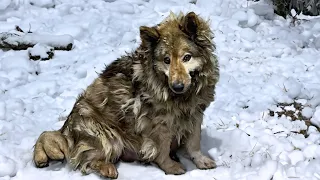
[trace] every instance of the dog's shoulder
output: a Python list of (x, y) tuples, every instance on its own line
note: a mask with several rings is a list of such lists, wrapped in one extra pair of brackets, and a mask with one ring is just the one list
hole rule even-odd
[(102, 73), (100, 74), (100, 78), (104, 79), (108, 79), (117, 76), (124, 76), (128, 78), (132, 78), (132, 74), (133, 70), (132, 69), (133, 57), (131, 54), (127, 54), (127, 55), (122, 56), (110, 64), (106, 66)]

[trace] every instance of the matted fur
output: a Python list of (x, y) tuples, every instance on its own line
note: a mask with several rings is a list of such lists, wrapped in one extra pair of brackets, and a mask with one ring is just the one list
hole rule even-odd
[[(120, 159), (131, 159), (141, 161), (154, 162), (168, 174), (181, 174), (185, 172), (183, 165), (169, 158), (170, 146), (174, 143), (185, 148), (198, 168), (206, 169), (215, 167), (214, 161), (200, 153), (200, 127), (203, 117), (203, 112), (214, 99), (215, 86), (219, 78), (218, 62), (214, 54), (215, 47), (212, 41), (213, 35), (207, 22), (191, 12), (186, 15), (181, 13), (177, 16), (172, 13), (165, 20), (155, 27), (140, 27), (140, 33), (142, 42), (139, 48), (134, 52), (118, 59), (108, 66), (77, 100), (63, 127), (59, 131), (49, 132), (44, 132), (38, 139), (34, 153), (34, 159), (36, 166), (41, 167), (48, 165), (48, 159), (56, 160), (66, 158), (71, 166), (75, 169), (79, 169), (84, 173), (97, 172), (103, 176), (117, 178), (117, 173), (113, 164)], [(171, 86), (174, 81), (179, 81), (185, 83), (186, 87), (182, 94), (178, 94), (173, 91)], [(182, 62), (179, 58), (183, 58), (190, 50), (194, 53), (190, 62)], [(165, 54), (173, 58), (170, 65), (164, 64), (162, 60)], [(52, 153), (48, 153), (45, 149), (51, 149)]]

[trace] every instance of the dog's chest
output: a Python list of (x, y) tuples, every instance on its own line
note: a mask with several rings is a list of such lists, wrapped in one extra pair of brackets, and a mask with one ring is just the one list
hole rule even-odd
[(171, 101), (164, 102), (160, 102), (150, 96), (146, 94), (141, 94), (130, 100), (125, 107), (126, 110), (129, 114), (133, 115), (133, 119), (129, 121), (134, 122), (135, 132), (140, 133), (146, 133), (154, 131), (154, 128), (159, 125), (162, 125), (167, 127), (169, 133), (171, 133), (179, 138), (184, 136), (188, 133), (193, 132), (193, 127), (197, 118), (195, 118), (196, 106), (187, 104), (177, 104)]

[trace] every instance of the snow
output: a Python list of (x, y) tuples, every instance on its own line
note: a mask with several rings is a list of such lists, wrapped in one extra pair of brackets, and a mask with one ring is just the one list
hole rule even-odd
[[(37, 179), (58, 180), (75, 179), (96, 180), (101, 178), (93, 174), (83, 177), (79, 171), (73, 171), (64, 163), (52, 162), (49, 167), (42, 169), (35, 168), (32, 161), (32, 152), (35, 141), (43, 131), (59, 129), (63, 124), (77, 97), (97, 76), (104, 67), (120, 56), (135, 49), (139, 44), (139, 25), (154, 26), (171, 12), (194, 11), (206, 19), (210, 19), (211, 27), (214, 31), (220, 67), (220, 79), (217, 85), (215, 102), (211, 104), (205, 113), (201, 143), (202, 151), (215, 159), (218, 166), (215, 170), (199, 170), (187, 159), (180, 157), (188, 172), (183, 176), (166, 175), (155, 166), (145, 166), (138, 163), (118, 163), (119, 179), (200, 179), (247, 180), (266, 179), (283, 180), (292, 179), (315, 180), (320, 178), (320, 134), (316, 126), (320, 127), (320, 39), (320, 24), (317, 18), (298, 15), (297, 18), (307, 19), (293, 25), (290, 19), (286, 20), (274, 14), (272, 6), (265, 1), (254, 2), (245, 0), (197, 0), (195, 4), (187, 0), (165, 0), (161, 1), (129, 0), (106, 1), (102, 0), (32, 0), (18, 1), (2, 0), (0, 4), (0, 32), (18, 33), (14, 31), (16, 24), (26, 32), (30, 29), (33, 33), (27, 33), (23, 40), (39, 43), (35, 47), (20, 51), (0, 51), (0, 180), (29, 180)], [(28, 51), (46, 57), (47, 46), (64, 45), (72, 42), (74, 46), (71, 51), (55, 51), (53, 59), (46, 61), (29, 61)], [(283, 111), (277, 103), (293, 103), (300, 102), (303, 107), (301, 111), (303, 119), (294, 121), (284, 114), (278, 117), (276, 113)], [(298, 112), (292, 104), (284, 107), (284, 110)], [(308, 127), (304, 121), (310, 119), (312, 125)], [(13, 37), (11, 41), (15, 41), (18, 37)], [(275, 113), (272, 117), (270, 111)]]
[(295, 150), (291, 152), (288, 156), (290, 158), (292, 166), (293, 165), (295, 165), (299, 162), (304, 160), (304, 157), (303, 152), (302, 152), (299, 150)]
[(4, 10), (10, 5), (11, 1), (12, 0), (2, 0), (2, 2), (0, 4), (0, 11), (3, 10)]
[(291, 99), (293, 99), (297, 98), (300, 94), (302, 87), (301, 85), (296, 79), (292, 78), (287, 78), (289, 79), (285, 80), (283, 85), (285, 89), (286, 92)]
[(0, 102), (0, 120), (4, 120), (6, 117), (6, 104), (4, 102)]
[[(2, 68), (8, 70), (5, 72), (9, 74), (7, 75), (11, 75), (11, 76), (4, 77), (6, 78), (13, 79), (17, 77), (26, 78), (25, 73), (33, 73), (39, 68), (38, 65), (28, 59), (28, 54), (20, 54), (14, 53), (16, 54), (7, 53), (6, 56), (0, 57), (1, 61), (0, 62)], [(14, 73), (15, 69), (18, 72)], [(13, 62), (14, 59), (14, 64)]]
[(6, 176), (6, 175), (10, 176), (14, 176), (16, 173), (16, 163), (11, 159), (7, 157), (0, 155), (0, 169), (1, 169), (0, 173), (0, 177)]
[(320, 146), (315, 144), (312, 144), (307, 146), (303, 149), (303, 153), (304, 157), (305, 157), (309, 159), (315, 158), (319, 158), (317, 152), (319, 152), (320, 150)]
[(255, 41), (257, 38), (257, 33), (253, 30), (250, 28), (245, 28), (241, 30), (240, 31), (240, 35), (242, 39), (243, 37), (243, 39), (248, 41), (251, 42)]
[(318, 126), (319, 128), (320, 126), (320, 107), (317, 107), (313, 117), (311, 119), (311, 123), (312, 123)]
[(297, 14), (295, 10), (293, 8), (291, 11), (291, 15), (294, 16), (298, 15)]
[(247, 178), (249, 180), (254, 180), (259, 179), (264, 180), (268, 180), (273, 178), (274, 174), (277, 169), (277, 163), (276, 161), (272, 161), (271, 160), (267, 161), (263, 166), (262, 165), (258, 172), (258, 175), (252, 175)]
[(232, 18), (237, 20), (241, 22), (244, 22), (248, 20), (248, 16), (247, 13), (246, 13), (243, 11), (238, 11), (232, 15)]
[(248, 17), (249, 17), (247, 24), (249, 27), (253, 27), (254, 26), (258, 23), (259, 19), (259, 18), (255, 13), (253, 9), (249, 9), (247, 13), (248, 13)]
[(253, 27), (258, 23), (259, 19), (259, 18), (255, 13), (253, 9), (248, 9), (247, 12), (242, 11), (238, 11), (232, 15), (232, 18), (238, 20), (239, 22), (242, 26)]
[(309, 107), (305, 107), (302, 111), (302, 115), (306, 118), (311, 118), (313, 116), (314, 110), (313, 109)]

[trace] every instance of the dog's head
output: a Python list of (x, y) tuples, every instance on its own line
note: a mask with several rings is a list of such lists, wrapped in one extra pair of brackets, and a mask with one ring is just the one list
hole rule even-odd
[(143, 46), (147, 47), (153, 56), (152, 59), (152, 66), (155, 71), (166, 76), (168, 81), (168, 85), (175, 94), (181, 94), (186, 92), (192, 84), (193, 77), (198, 75), (198, 72), (202, 71), (207, 62), (211, 60), (204, 55), (208, 49), (213, 50), (213, 45), (211, 41), (211, 32), (206, 22), (204, 21), (193, 12), (191, 12), (185, 15), (180, 14), (177, 18), (172, 12), (162, 23), (155, 27), (140, 26), (140, 34)]

